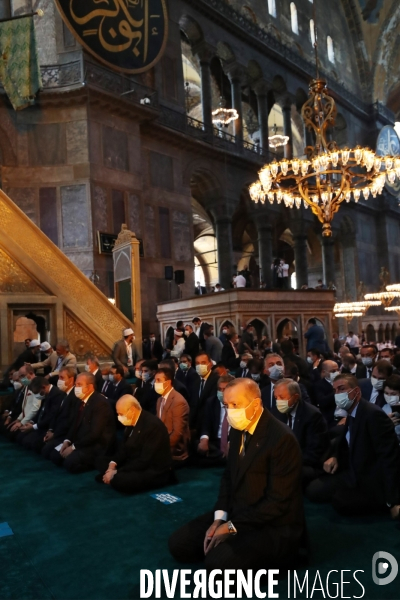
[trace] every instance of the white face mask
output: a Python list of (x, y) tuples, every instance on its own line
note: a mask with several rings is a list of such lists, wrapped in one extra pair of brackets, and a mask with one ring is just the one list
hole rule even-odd
[[(354, 401), (349, 398), (348, 393), (350, 392), (342, 392), (344, 393), (335, 394), (335, 402), (337, 407), (339, 408), (347, 411), (353, 405)], [(354, 390), (349, 390), (352, 391)]]
[(114, 375), (110, 374), (109, 377), (108, 376), (110, 382), (114, 382)]
[(383, 389), (385, 382), (385, 380), (379, 380), (376, 378), (371, 376), (371, 383), (373, 387), (376, 391), (379, 391)]
[(142, 372), (139, 370), (135, 370), (135, 376), (137, 379), (141, 379), (142, 377)]
[(240, 368), (242, 369), (246, 369), (247, 367), (247, 363), (245, 361), (241, 361), (240, 364)]
[(223, 334), (227, 334), (228, 332), (225, 328), (222, 332)]
[(58, 378), (57, 385), (58, 389), (60, 389), (62, 391), (66, 391), (67, 387), (66, 383), (63, 381), (59, 379)]
[(154, 387), (155, 392), (160, 395), (163, 395), (164, 393), (165, 386), (167, 382), (155, 382)]
[(17, 391), (21, 389), (22, 388), (22, 384), (18, 381), (14, 381), (13, 384), (14, 389)]
[(279, 412), (283, 414), (285, 414), (289, 412), (293, 407), (291, 405), (289, 408), (289, 401), (287, 400), (281, 400), (277, 399), (276, 402), (276, 406)]
[(340, 372), (338, 371), (336, 372), (332, 372), (329, 374), (329, 378), (332, 383), (340, 374)]
[(150, 337), (150, 341), (154, 342), (155, 341), (155, 337)]
[(90, 372), (90, 368), (88, 364), (85, 365), (85, 370), (86, 372)]
[(280, 378), (284, 371), (284, 367), (276, 364), (269, 368), (269, 374), (270, 378), (276, 380)]
[(75, 393), (76, 397), (82, 400), (83, 399), (85, 395), (82, 390), (84, 389), (81, 387), (75, 387)]
[(311, 357), (309, 356), (307, 356), (307, 361), (309, 364), (313, 364), (313, 361)]
[(108, 381), (109, 380), (109, 376), (107, 375), (103, 375), (102, 377), (104, 381)]
[(391, 363), (391, 361), (390, 357), (383, 357), (379, 360), (384, 360), (390, 363)]
[(124, 426), (129, 426), (131, 425), (130, 420), (125, 416), (127, 415), (118, 415), (118, 421)]
[[(252, 420), (247, 418), (246, 413), (247, 408), (243, 408), (233, 409), (227, 408), (226, 410), (227, 414), (227, 418), (229, 425), (235, 429), (242, 431), (246, 429)], [(252, 404), (251, 402), (249, 406)]]
[(260, 379), (260, 374), (251, 374), (252, 379), (255, 381), (259, 381)]
[(45, 395), (43, 394), (37, 393), (39, 394), (35, 394), (35, 397), (39, 400), (43, 400), (45, 397)]
[(204, 377), (208, 372), (208, 365), (204, 365), (200, 364), (201, 365), (196, 365), (196, 372), (202, 377)]
[(384, 394), (384, 396), (386, 403), (392, 406), (397, 405), (400, 403), (400, 396), (394, 396), (386, 394)]
[(148, 372), (142, 372), (142, 380), (145, 382), (149, 381), (151, 377), (151, 374)]
[(373, 362), (373, 359), (370, 357), (362, 357), (362, 359), (361, 359), (363, 364), (368, 367), (369, 366), (371, 366)]

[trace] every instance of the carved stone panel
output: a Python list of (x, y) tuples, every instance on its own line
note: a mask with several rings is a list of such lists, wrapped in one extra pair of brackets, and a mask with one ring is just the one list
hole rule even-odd
[(30, 293), (41, 294), (45, 293), (33, 279), (9, 256), (0, 248), (0, 293)]
[(156, 257), (156, 232), (155, 211), (153, 207), (149, 205), (145, 205), (145, 211), (146, 233), (145, 241), (146, 257)]
[(63, 247), (86, 247), (90, 245), (89, 234), (89, 220), (88, 209), (86, 199), (86, 185), (61, 186), (62, 221), (63, 239)]
[(173, 231), (174, 255), (176, 261), (188, 261), (191, 259), (193, 252), (193, 248), (191, 234), (191, 226), (188, 214), (177, 210), (172, 211)]
[(78, 359), (82, 359), (88, 354), (93, 354), (101, 359), (110, 359), (110, 354), (106, 347), (90, 333), (86, 329), (84, 326), (69, 313), (65, 310), (65, 336), (69, 344), (72, 353), (76, 355)]
[(137, 237), (140, 237), (142, 233), (141, 214), (141, 210), (140, 199), (136, 194), (130, 193), (128, 195), (128, 214), (129, 218), (128, 221), (129, 225), (129, 229), (134, 232)]

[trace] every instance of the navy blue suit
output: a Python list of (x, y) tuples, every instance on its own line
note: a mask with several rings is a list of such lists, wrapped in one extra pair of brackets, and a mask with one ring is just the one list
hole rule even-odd
[[(374, 388), (373, 387), (370, 379), (367, 378), (359, 380), (359, 386), (361, 390), (362, 397), (369, 402)], [(379, 391), (379, 392), (375, 402), (376, 405), (382, 408), (386, 403), (384, 396), (383, 390)]]

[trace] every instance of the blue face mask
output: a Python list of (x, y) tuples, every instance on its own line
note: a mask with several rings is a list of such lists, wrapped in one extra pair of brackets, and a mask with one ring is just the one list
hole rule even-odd
[(179, 365), (180, 369), (183, 371), (184, 371), (188, 370), (189, 366), (188, 363), (181, 362)]
[(223, 400), (224, 396), (223, 392), (218, 390), (217, 393), (218, 400), (219, 400), (221, 404), (223, 404)]

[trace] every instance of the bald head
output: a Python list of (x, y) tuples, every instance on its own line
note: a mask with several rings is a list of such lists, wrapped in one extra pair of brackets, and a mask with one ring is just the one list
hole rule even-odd
[(122, 396), (118, 401), (116, 405), (116, 410), (118, 417), (122, 417), (119, 419), (125, 426), (131, 426), (136, 424), (142, 410), (141, 406), (137, 399), (132, 396), (127, 394)]
[(224, 400), (226, 404), (234, 403), (236, 405), (231, 408), (246, 408), (249, 404), (258, 399), (261, 404), (261, 394), (259, 386), (252, 379), (246, 378), (238, 378), (228, 383), (225, 390)]
[(331, 373), (339, 372), (339, 368), (337, 363), (331, 360), (327, 360), (322, 363), (321, 370), (321, 377), (329, 379)]

